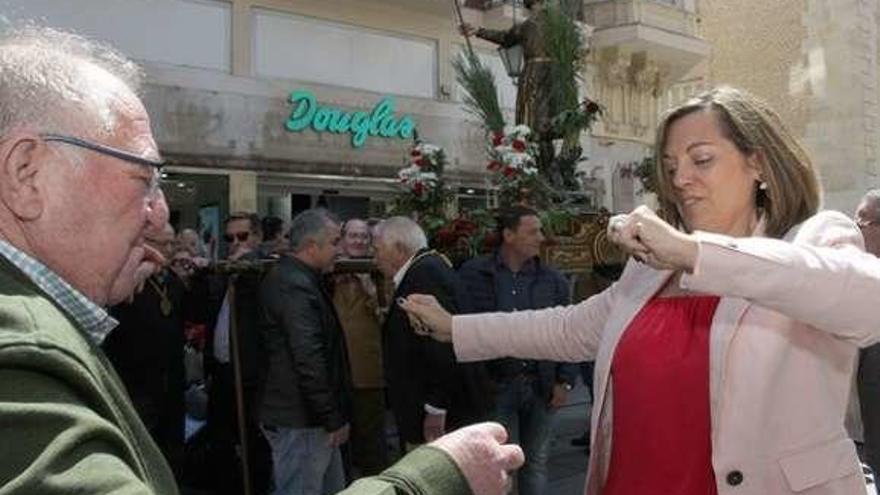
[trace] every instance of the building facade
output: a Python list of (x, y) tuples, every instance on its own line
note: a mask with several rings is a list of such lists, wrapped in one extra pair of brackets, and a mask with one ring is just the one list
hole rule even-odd
[[(172, 220), (179, 228), (214, 223), (231, 211), (247, 210), (289, 218), (294, 211), (323, 203), (344, 215), (378, 213), (396, 192), (396, 175), (412, 142), (403, 122), (409, 120), (421, 138), (444, 148), (449, 159), (447, 180), (458, 188), (463, 204), (485, 204), (485, 138), (479, 124), (465, 112), (451, 62), (463, 49), (451, 0), (74, 0), (0, 0), (0, 13), (12, 22), (28, 19), (107, 40), (144, 65), (148, 77), (144, 97), (160, 147), (170, 165), (165, 188), (172, 207)], [(627, 210), (634, 201), (637, 187), (628, 168), (648, 153), (658, 113), (674, 86), (708, 55), (708, 45), (700, 39), (694, 0), (584, 0), (579, 6), (589, 38), (590, 56), (583, 91), (606, 107), (604, 120), (582, 141), (588, 158), (580, 166), (598, 204), (614, 210)], [(503, 30), (526, 14), (510, 2), (459, 0), (466, 22)], [(496, 74), (502, 106), (511, 122), (516, 91), (492, 45), (474, 39), (475, 49)], [(357, 136), (356, 126), (329, 122), (334, 115), (347, 115), (351, 122), (390, 117), (394, 123), (381, 135)], [(316, 106), (314, 115), (292, 115), (292, 97)]]

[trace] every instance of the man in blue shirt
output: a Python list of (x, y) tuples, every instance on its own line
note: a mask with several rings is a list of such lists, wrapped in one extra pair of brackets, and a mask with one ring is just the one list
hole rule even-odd
[[(570, 304), (569, 285), (561, 273), (541, 263), (538, 255), (544, 239), (540, 218), (534, 210), (519, 205), (503, 211), (499, 216), (497, 228), (501, 244), (494, 253), (469, 260), (458, 270), (463, 290), (461, 307), (464, 313), (529, 310)], [(524, 495), (545, 494), (547, 462), (550, 436), (555, 410), (564, 404), (577, 376), (578, 365), (506, 358), (489, 362), (489, 371), (496, 385), (495, 406), (495, 419), (506, 427), (513, 442), (520, 443), (526, 456), (526, 462), (518, 477), (519, 494)]]

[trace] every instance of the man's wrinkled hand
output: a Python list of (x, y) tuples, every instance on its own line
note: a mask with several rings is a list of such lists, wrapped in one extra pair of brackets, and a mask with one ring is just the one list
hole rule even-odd
[(334, 448), (342, 445), (347, 442), (349, 437), (350, 431), (350, 426), (347, 422), (345, 425), (338, 429), (334, 431), (329, 433), (329, 438), (328, 440), (329, 446)]
[(518, 445), (506, 444), (507, 432), (499, 423), (481, 423), (456, 430), (431, 443), (431, 445), (445, 451), (454, 461), (464, 476), (474, 494), (487, 495), (505, 495), (510, 487), (512, 473), (524, 464), (524, 453)]

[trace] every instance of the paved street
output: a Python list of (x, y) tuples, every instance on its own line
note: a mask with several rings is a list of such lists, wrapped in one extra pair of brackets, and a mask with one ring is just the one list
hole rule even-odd
[(557, 422), (551, 448), (551, 455), (549, 463), (549, 485), (548, 493), (555, 495), (582, 495), (588, 459), (584, 448), (570, 446), (570, 440), (581, 435), (588, 421), (587, 398), (584, 388), (579, 385), (572, 393), (568, 403), (557, 414)]

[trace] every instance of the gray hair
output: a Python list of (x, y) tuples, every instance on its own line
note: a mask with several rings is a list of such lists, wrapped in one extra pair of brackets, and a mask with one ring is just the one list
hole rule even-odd
[(870, 218), (865, 219), (875, 222), (880, 222), (880, 189), (873, 189), (866, 192), (860, 202), (864, 203), (866, 211)]
[(414, 221), (408, 217), (400, 216), (396, 216), (388, 219), (380, 223), (378, 229), (378, 235), (382, 242), (396, 247), (407, 254), (413, 254), (419, 250), (427, 247), (427, 238), (422, 228)]
[(143, 79), (142, 71), (136, 64), (109, 46), (72, 33), (49, 28), (27, 25), (6, 29), (0, 34), (0, 138), (19, 128), (29, 128), (48, 133), (70, 133), (74, 129), (90, 129), (93, 134), (108, 135), (114, 130), (116, 117), (112, 96), (109, 92), (95, 89), (92, 71), (97, 68), (115, 77), (136, 94)]
[(326, 242), (326, 228), (330, 225), (339, 223), (333, 215), (325, 209), (321, 208), (311, 208), (300, 213), (292, 220), (288, 235), (289, 245), (292, 251), (297, 252), (305, 248), (310, 241), (314, 241), (320, 244)]

